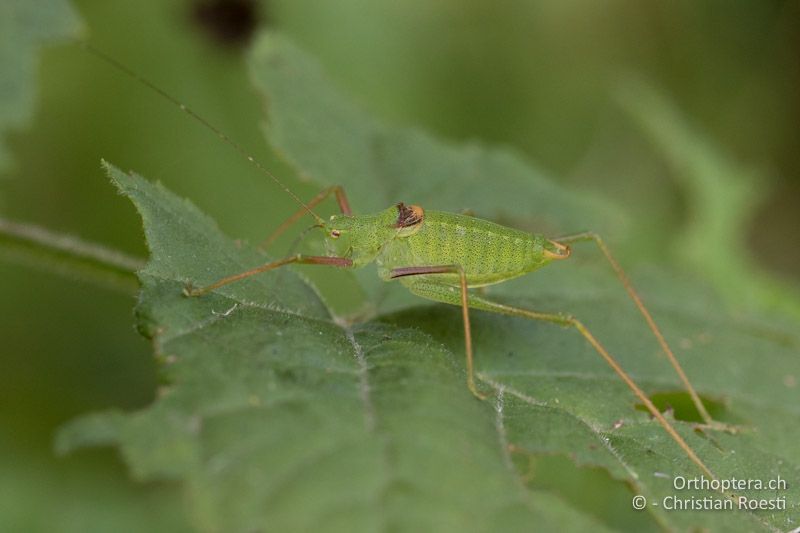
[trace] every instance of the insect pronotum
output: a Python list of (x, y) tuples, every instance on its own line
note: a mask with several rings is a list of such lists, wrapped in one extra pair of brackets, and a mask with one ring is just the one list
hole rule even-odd
[[(342, 268), (359, 268), (373, 262), (377, 263), (379, 276), (385, 281), (398, 280), (420, 298), (461, 306), (464, 327), (467, 385), (474, 396), (482, 400), (487, 397), (478, 389), (475, 379), (469, 312), (471, 308), (551, 323), (572, 328), (580, 334), (615, 372), (688, 457), (708, 477), (717, 478), (631, 377), (579, 319), (567, 314), (536, 311), (494, 302), (475, 293), (469, 289), (503, 282), (534, 271), (553, 261), (561, 261), (570, 257), (572, 244), (592, 241), (600, 250), (643, 317), (681, 380), (706, 426), (724, 430), (726, 426), (712, 419), (660, 330), (626, 275), (600, 236), (592, 232), (584, 232), (553, 239), (507, 227), (471, 216), (431, 210), (417, 205), (397, 204), (377, 213), (361, 215), (352, 213), (344, 188), (337, 186), (329, 187), (305, 203), (278, 178), (224, 133), (178, 100), (118, 61), (88, 44), (82, 43), (88, 51), (166, 99), (238, 152), (292, 198), (300, 207), (265, 242), (266, 246), (305, 215), (311, 215), (317, 223), (314, 227), (322, 231), (331, 252), (327, 255), (293, 255), (233, 274), (204, 287), (185, 286), (184, 295), (191, 297), (199, 297), (225, 285), (290, 264), (327, 265)], [(335, 198), (341, 213), (324, 220), (312, 210), (331, 195)], [(512, 247), (501, 247), (496, 244), (501, 241), (514, 243)], [(494, 261), (487, 262), (481, 259), (488, 254), (494, 254)]]

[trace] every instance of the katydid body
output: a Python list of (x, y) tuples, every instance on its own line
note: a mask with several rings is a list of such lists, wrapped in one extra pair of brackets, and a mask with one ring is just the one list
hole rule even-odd
[[(336, 242), (336, 250), (343, 250), (343, 256), (352, 259), (355, 267), (363, 266), (373, 261), (377, 264), (379, 276), (386, 281), (396, 278), (392, 273), (395, 268), (458, 264), (466, 275), (469, 289), (502, 282), (536, 270), (554, 259), (568, 257), (568, 249), (540, 235), (528, 233), (469, 216), (422, 209), (417, 206), (398, 205), (374, 215), (358, 216), (336, 216), (326, 223), (326, 236), (343, 242), (344, 246)], [(457, 273), (418, 275), (428, 282), (458, 287), (461, 283)], [(403, 283), (412, 287), (415, 282), (404, 277)], [(402, 219), (403, 212), (413, 214)]]

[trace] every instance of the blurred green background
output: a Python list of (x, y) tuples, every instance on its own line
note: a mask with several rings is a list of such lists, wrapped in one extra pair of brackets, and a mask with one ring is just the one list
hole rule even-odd
[[(260, 26), (280, 30), (318, 58), (341, 88), (374, 115), (392, 124), (418, 127), (453, 141), (474, 140), (514, 147), (554, 180), (607, 197), (630, 216), (631, 226), (619, 250), (625, 264), (671, 262), (709, 278), (729, 299), (732, 312), (747, 313), (753, 304), (771, 308), (769, 293), (796, 290), (800, 268), (800, 97), (800, 3), (785, 1), (640, 2), (632, 0), (586, 1), (311, 1), (229, 2), (200, 0), (119, 2), (74, 1), (83, 26), (74, 36), (84, 38), (178, 98), (242, 144), (306, 198), (317, 188), (296, 178), (266, 146), (260, 129), (263, 118), (261, 102), (249, 85), (243, 59), (249, 35)], [(133, 294), (54, 275), (52, 269), (4, 252), (0, 264), (0, 302), (4, 345), (0, 369), (0, 530), (116, 530), (121, 516), (132, 530), (180, 529), (184, 523), (175, 487), (133, 484), (114, 453), (98, 451), (57, 459), (51, 452), (54, 428), (78, 414), (113, 407), (131, 409), (148, 404), (157, 392), (156, 368), (148, 344), (132, 329)], [(145, 258), (140, 221), (127, 200), (117, 196), (100, 167), (100, 158), (164, 184), (199, 205), (231, 235), (258, 241), (294, 210), (281, 194), (229, 148), (151, 92), (66, 39), (30, 51), (7, 39), (0, 41), (2, 60), (29, 61), (35, 75), (30, 120), (2, 133), (10, 155), (0, 179), (0, 216), (75, 235)], [(737, 290), (748, 293), (747, 275), (761, 288), (753, 298), (737, 298)], [(25, 22), (0, 8), (1, 27)], [(705, 254), (717, 254), (719, 266), (705, 260)]]

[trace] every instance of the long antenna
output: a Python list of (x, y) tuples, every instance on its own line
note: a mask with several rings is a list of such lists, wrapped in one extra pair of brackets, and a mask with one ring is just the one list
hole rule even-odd
[(294, 193), (280, 180), (257, 160), (246, 151), (243, 147), (197, 113), (167, 92), (114, 58), (84, 41), (78, 41), (86, 50), (105, 62), (154, 92), (162, 97), (195, 120), (234, 149), (261, 172), (272, 180), (320, 223), (324, 223), (323, 219), (314, 212)]

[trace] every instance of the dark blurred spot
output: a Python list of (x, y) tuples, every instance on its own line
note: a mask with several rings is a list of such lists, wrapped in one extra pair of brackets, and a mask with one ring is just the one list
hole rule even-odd
[(251, 39), (259, 23), (263, 22), (260, 8), (255, 0), (195, 0), (192, 5), (192, 19), (207, 35), (219, 44), (226, 47), (237, 48), (247, 45)]

